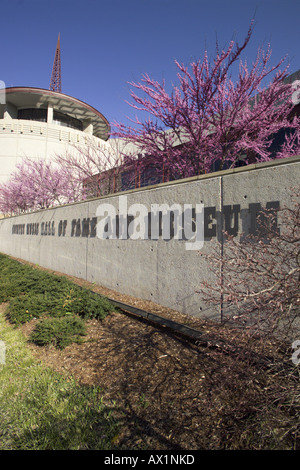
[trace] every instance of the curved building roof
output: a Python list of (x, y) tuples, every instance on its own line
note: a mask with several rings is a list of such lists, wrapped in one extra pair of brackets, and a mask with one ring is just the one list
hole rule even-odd
[(93, 135), (107, 141), (110, 135), (110, 125), (107, 119), (97, 110), (84, 102), (65, 94), (45, 89), (28, 87), (12, 87), (5, 89), (6, 95), (6, 101), (11, 103), (19, 109), (26, 108), (48, 108), (48, 105), (52, 106), (55, 110), (80, 120), (80, 121), (90, 123), (93, 125)]

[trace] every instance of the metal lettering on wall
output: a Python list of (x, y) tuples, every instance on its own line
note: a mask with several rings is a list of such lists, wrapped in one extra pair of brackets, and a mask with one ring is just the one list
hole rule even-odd
[[(239, 226), (242, 225), (242, 234), (260, 235), (263, 233), (257, 223), (257, 218), (258, 214), (263, 214), (264, 209), (266, 209), (274, 214), (273, 227), (279, 231), (277, 224), (276, 210), (280, 207), (279, 201), (270, 201), (266, 203), (265, 208), (259, 203), (250, 203), (247, 208), (241, 208), (240, 204), (228, 205), (224, 205), (222, 212), (218, 211), (215, 206), (208, 207), (204, 207), (204, 239), (209, 240), (215, 237), (220, 237), (222, 232), (218, 227), (222, 227), (225, 232), (232, 236), (236, 237), (239, 232)], [(90, 218), (79, 218), (68, 220), (51, 221), (39, 223), (33, 223), (13, 224), (12, 229), (12, 235), (53, 236), (63, 237), (67, 236), (74, 237), (86, 237), (95, 238), (97, 235), (97, 224), (100, 217), (94, 217)], [(132, 215), (126, 216), (125, 224), (125, 233), (127, 228), (127, 236), (124, 237), (124, 220), (122, 220), (122, 216), (116, 215), (115, 220), (110, 220), (109, 217), (103, 218), (107, 227), (114, 224), (114, 237), (107, 236), (106, 238), (131, 238), (128, 229), (134, 218)], [(153, 219), (149, 211), (147, 215), (147, 227), (148, 231), (147, 236), (141, 238), (154, 240), (160, 238), (166, 239), (163, 235), (164, 231), (162, 214), (159, 212), (158, 223), (158, 232), (156, 229), (153, 237)], [(169, 221), (169, 239), (174, 238), (174, 223), (176, 216), (175, 210), (170, 214)], [(189, 228), (189, 233), (196, 230), (196, 213), (193, 208), (191, 218), (193, 227)], [(183, 232), (183, 236), (177, 239), (184, 240), (190, 239)]]

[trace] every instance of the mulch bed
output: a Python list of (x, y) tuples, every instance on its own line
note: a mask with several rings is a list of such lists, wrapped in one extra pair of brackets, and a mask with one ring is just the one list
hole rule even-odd
[[(249, 397), (256, 393), (258, 385), (254, 375), (244, 374), (246, 365), (237, 366), (236, 358), (216, 348), (208, 348), (179, 336), (166, 329), (158, 328), (144, 321), (115, 311), (102, 321), (88, 320), (88, 333), (84, 344), (71, 344), (63, 350), (58, 350), (53, 347), (40, 347), (28, 342), (28, 346), (37, 358), (60, 373), (73, 377), (81, 384), (100, 387), (103, 393), (105, 403), (114, 410), (115, 417), (121, 422), (121, 430), (114, 440), (115, 448), (122, 449), (183, 450), (220, 449), (232, 446), (235, 438), (240, 439), (240, 428)], [(121, 294), (70, 276), (65, 276), (73, 281), (109, 297), (130, 304), (192, 327), (211, 335), (227, 337), (230, 333), (219, 325), (185, 315), (155, 304)], [(23, 332), (27, 338), (35, 324), (35, 320), (21, 326)], [(238, 416), (232, 416), (232, 403), (238, 399)]]

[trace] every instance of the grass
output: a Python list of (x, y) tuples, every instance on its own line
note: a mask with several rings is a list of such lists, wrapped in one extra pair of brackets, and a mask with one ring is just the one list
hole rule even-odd
[(96, 387), (79, 386), (74, 379), (66, 378), (37, 362), (31, 355), (26, 345), (26, 339), (16, 327), (35, 318), (39, 320), (30, 340), (39, 345), (51, 344), (58, 348), (63, 348), (72, 342), (81, 342), (86, 330), (84, 321), (88, 318), (102, 319), (114, 309), (108, 301), (85, 289), (81, 289), (65, 278), (37, 270), (27, 265), (19, 263), (4, 255), (0, 255), (0, 303), (7, 302), (8, 306), (5, 313), (0, 315), (0, 339), (5, 345), (5, 363), (0, 365), (0, 450), (68, 450), (83, 449), (106, 450), (112, 448), (112, 441), (116, 433), (117, 423), (113, 417), (113, 410), (104, 404), (100, 389)]
[(104, 404), (99, 388), (79, 386), (72, 378), (65, 378), (39, 363), (31, 355), (26, 345), (26, 340), (19, 330), (13, 328), (5, 322), (4, 316), (0, 314), (0, 338), (6, 344), (5, 363), (0, 365), (0, 450), (79, 450), (83, 449), (108, 450), (113, 448), (113, 439), (117, 432), (118, 425), (113, 416), (113, 410)]

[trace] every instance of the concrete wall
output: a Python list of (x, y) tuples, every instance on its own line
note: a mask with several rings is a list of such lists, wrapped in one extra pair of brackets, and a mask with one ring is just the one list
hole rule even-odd
[[(204, 204), (204, 229), (205, 241), (200, 253), (220, 248), (216, 241), (222, 241), (222, 227), (238, 237), (240, 233), (255, 232), (255, 213), (260, 208), (282, 206), (290, 203), (292, 195), (291, 188), (300, 182), (300, 156), (287, 159), (221, 172), (127, 192), (79, 203), (0, 220), (0, 252), (24, 259), (48, 268), (79, 277), (130, 295), (149, 300), (191, 315), (220, 319), (220, 310), (205, 305), (197, 291), (199, 280), (211, 276), (197, 249), (197, 245), (188, 245), (196, 240), (154, 238), (152, 230), (155, 224), (151, 225), (152, 238), (144, 239), (121, 238), (122, 214), (124, 202), (130, 209), (145, 209), (145, 214), (137, 212), (135, 222), (140, 222), (133, 236), (138, 237), (139, 230), (153, 208), (152, 204), (177, 204), (182, 207), (190, 203), (197, 215), (201, 213), (201, 205)], [(111, 233), (116, 238), (104, 239), (99, 237), (101, 225), (106, 231), (110, 226), (103, 223), (109, 221), (104, 210), (114, 207), (118, 222)], [(131, 207), (132, 203), (140, 206)], [(116, 222), (113, 216), (111, 222)]]

